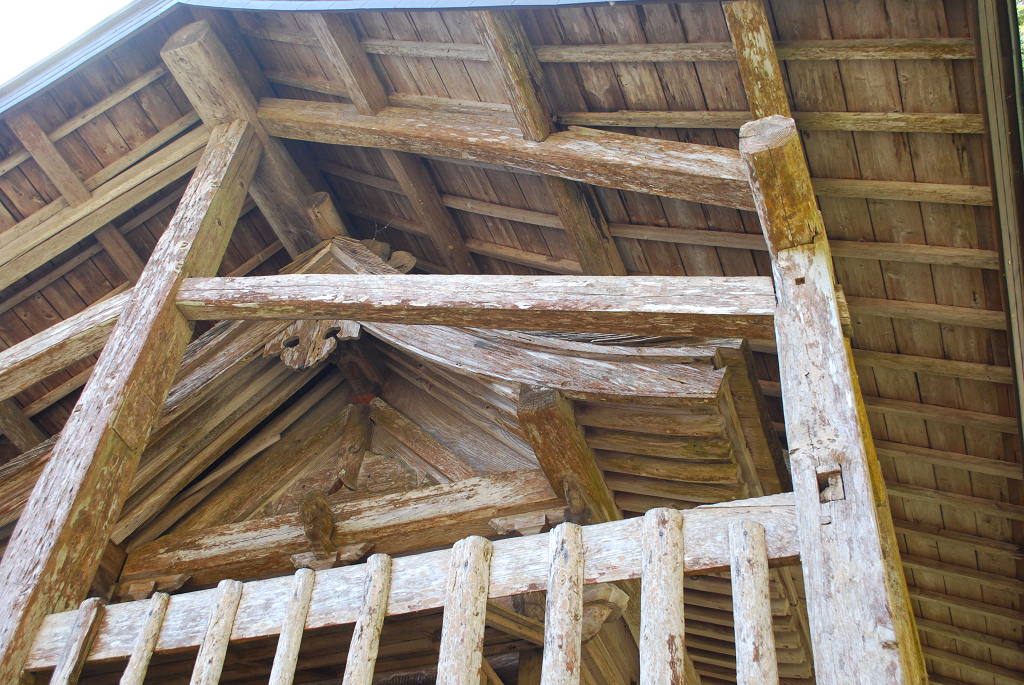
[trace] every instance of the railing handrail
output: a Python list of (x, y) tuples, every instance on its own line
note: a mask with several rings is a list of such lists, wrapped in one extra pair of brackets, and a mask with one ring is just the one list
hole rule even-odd
[[(799, 559), (799, 541), (793, 495), (784, 494), (703, 506), (684, 512), (685, 566), (687, 575), (730, 570), (729, 522), (752, 521), (761, 524), (766, 532), (768, 558), (777, 566)], [(583, 527), (585, 585), (641, 578), (641, 517)], [(387, 615), (392, 616), (443, 607), (452, 551), (448, 549), (394, 559)], [(495, 598), (547, 589), (549, 533), (494, 541), (488, 597)], [(318, 571), (305, 625), (306, 630), (354, 623), (361, 605), (367, 564)], [(245, 583), (230, 639), (245, 640), (279, 634), (294, 580), (289, 576)], [(155, 653), (198, 647), (202, 643), (217, 589), (210, 589), (171, 596)], [(151, 604), (146, 600), (109, 605), (88, 657), (89, 662), (129, 658)], [(45, 617), (25, 668), (32, 671), (54, 667), (70, 635), (77, 612), (73, 610)]]

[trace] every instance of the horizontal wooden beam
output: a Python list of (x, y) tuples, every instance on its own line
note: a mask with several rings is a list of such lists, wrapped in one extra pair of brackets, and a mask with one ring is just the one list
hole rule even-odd
[[(792, 116), (799, 130), (862, 131), (906, 133), (946, 133), (981, 134), (985, 132), (983, 116), (979, 114), (879, 112), (793, 112)], [(711, 110), (689, 111), (655, 111), (622, 110), (614, 112), (566, 112), (556, 116), (557, 123), (567, 126), (616, 127), (633, 127), (737, 129), (753, 118), (749, 111), (721, 111)], [(405, 106), (416, 107), (414, 103)]]
[(771, 279), (762, 277), (710, 277), (430, 276), (287, 275), (266, 277), (186, 279), (179, 292), (178, 309), (190, 320), (255, 319), (346, 319), (384, 323), (425, 324), (519, 330), (619, 332), (625, 330), (640, 334), (662, 333), (700, 337), (759, 337), (771, 332), (775, 301)]
[(888, 495), (922, 502), (933, 505), (946, 506), (963, 509), (990, 516), (1020, 521), (1024, 521), (1024, 506), (980, 497), (976, 497), (925, 487), (899, 483), (886, 480), (886, 487)]
[[(420, 549), (449, 546), (468, 535), (494, 535), (489, 523), (492, 518), (526, 514), (560, 507), (561, 503), (540, 471), (517, 471), (464, 479), (455, 482), (398, 493), (365, 496), (357, 499), (329, 499), (335, 523), (332, 540), (336, 546), (365, 543), (374, 544), (374, 552), (394, 555)], [(245, 579), (270, 574), (288, 573), (292, 568), (291, 555), (309, 550), (300, 515), (292, 513), (164, 536), (138, 547), (130, 553), (121, 576), (121, 582), (132, 582), (148, 578), (184, 573), (191, 575), (193, 584), (203, 586), (227, 578)]]
[[(729, 569), (728, 528), (731, 521), (752, 520), (766, 527), (768, 554), (774, 566), (795, 562), (798, 544), (792, 495), (775, 496), (702, 507), (684, 512), (685, 564), (687, 574), (700, 575)], [(640, 578), (642, 518), (583, 527), (583, 545), (585, 554), (584, 583), (591, 584)], [(451, 549), (393, 559), (391, 590), (387, 613), (391, 616), (437, 608), (443, 606)], [(494, 598), (519, 594), (546, 585), (548, 573), (548, 533), (495, 541), (488, 596)], [(366, 564), (317, 571), (317, 588), (306, 620), (306, 630), (353, 623), (361, 606)], [(286, 611), (293, 578), (283, 577), (247, 584), (232, 631), (232, 640), (244, 640), (278, 634)], [(215, 589), (178, 595), (168, 608), (156, 652), (188, 649), (200, 645), (206, 624), (195, 617), (206, 616), (216, 593)], [(141, 600), (108, 606), (106, 617), (89, 656), (89, 661), (102, 661), (129, 657), (149, 604)], [(32, 649), (26, 669), (34, 671), (52, 668), (61, 652), (74, 622), (75, 611), (47, 616)]]
[(68, 366), (102, 349), (125, 306), (131, 299), (132, 291), (128, 290), (97, 303), (0, 353), (0, 400), (13, 397), (40, 381)]
[[(877, 39), (798, 41), (776, 41), (775, 48), (779, 59), (785, 61), (830, 60), (953, 59), (962, 60), (975, 59), (974, 40), (959, 38)], [(541, 63), (579, 62), (583, 63), (733, 61), (736, 57), (732, 43), (691, 43), (624, 45), (558, 45), (534, 46)], [(372, 54), (432, 59), (449, 59), (475, 61), (488, 61), (487, 51), (481, 45), (376, 39), (361, 40), (363, 51)], [(241, 33), (252, 38), (317, 47), (319, 42), (312, 33), (269, 29), (243, 29)]]
[[(96, 118), (115, 105), (121, 102), (167, 73), (166, 67), (159, 65), (141, 75), (121, 88), (79, 113), (75, 115), (48, 134), (49, 140), (54, 143)], [(1, 176), (30, 158), (28, 151), (22, 151), (11, 155), (0, 161), (0, 174)]]
[[(830, 249), (833, 257), (947, 265), (996, 270), (1000, 268), (999, 253), (993, 250), (904, 243), (830, 240)], [(763, 251), (768, 250), (762, 233), (753, 234), (692, 228), (613, 223), (608, 226), (612, 236), (683, 244)], [(447, 207), (469, 213), (559, 229), (563, 228), (561, 221), (557, 215), (515, 208), (454, 195), (442, 194), (441, 199)], [(398, 194), (405, 194), (397, 182), (362, 172), (328, 161), (320, 161), (320, 169), (331, 175)], [(373, 209), (361, 207), (346, 207), (349, 212), (368, 219), (388, 224), (406, 232), (427, 235), (420, 225)], [(479, 240), (480, 249), (496, 249), (502, 247), (489, 248), (487, 243)]]
[(542, 143), (524, 140), (517, 124), (505, 118), (451, 114), (390, 107), (373, 117), (358, 114), (354, 106), (334, 103), (266, 99), (260, 102), (259, 118), (272, 136), (325, 143), (390, 149), (419, 154), (430, 154), (509, 166), (586, 183), (706, 203), (753, 210), (753, 200), (737, 150), (603, 132), (595, 129), (576, 128), (553, 134)]

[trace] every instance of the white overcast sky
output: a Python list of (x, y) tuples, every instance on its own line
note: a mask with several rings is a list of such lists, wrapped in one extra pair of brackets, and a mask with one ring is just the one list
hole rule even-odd
[(0, 16), (3, 16), (4, 36), (0, 43), (0, 84), (5, 83), (28, 68), (57, 51), (108, 17), (129, 4), (132, 0), (0, 0)]

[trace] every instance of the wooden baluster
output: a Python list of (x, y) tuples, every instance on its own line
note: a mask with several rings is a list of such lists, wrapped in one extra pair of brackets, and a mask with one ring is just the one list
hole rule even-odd
[(437, 676), (437, 685), (480, 685), (482, 671), (483, 645), (489, 583), (490, 565), (493, 552), (492, 542), (476, 535), (456, 542), (452, 550), (451, 565), (446, 594)]
[(737, 682), (750, 685), (778, 685), (778, 675), (769, 592), (769, 575), (765, 529), (761, 524), (750, 521), (730, 522), (729, 531), (737, 675)]
[(59, 658), (50, 681), (54, 685), (75, 685), (102, 620), (105, 610), (102, 600), (98, 598), (88, 598), (82, 602), (76, 615), (76, 619), (69, 637)]
[(389, 556), (382, 554), (374, 554), (366, 562), (366, 577), (363, 587), (363, 601), (355, 624), (346, 662), (343, 685), (371, 685), (378, 651), (381, 630), (386, 612), (390, 590), (392, 561)]
[(203, 641), (198, 654), (190, 685), (217, 685), (223, 666), (238, 606), (241, 596), (243, 584), (238, 581), (227, 579), (219, 583)]
[(140, 633), (133, 650), (127, 666), (120, 680), (120, 685), (142, 685), (158, 640), (170, 599), (169, 594), (162, 592), (156, 592), (150, 600), (148, 611)]
[(581, 526), (570, 523), (562, 523), (549, 534), (549, 567), (545, 619), (545, 633), (541, 685), (579, 685), (582, 662), (582, 595), (584, 572), (584, 555)]
[(315, 571), (303, 567), (294, 574), (292, 590), (278, 642), (275, 657), (268, 685), (291, 685), (294, 674), (315, 580)]
[(683, 513), (675, 509), (660, 508), (648, 511), (644, 517), (642, 533), (641, 579), (641, 620), (639, 650), (640, 654), (640, 685), (668, 685), (685, 683), (684, 616), (684, 564)]

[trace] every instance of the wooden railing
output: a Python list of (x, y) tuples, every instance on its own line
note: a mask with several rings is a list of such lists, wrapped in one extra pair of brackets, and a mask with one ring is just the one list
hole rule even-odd
[(302, 568), (293, 576), (243, 583), (227, 579), (213, 589), (102, 607), (96, 599), (86, 600), (79, 610), (47, 616), (33, 646), (26, 670), (56, 669), (53, 682), (73, 683), (85, 662), (130, 658), (121, 685), (142, 684), (152, 654), (199, 647), (192, 683), (218, 683), (229, 641), (280, 635), (270, 681), (272, 685), (291, 684), (304, 630), (355, 623), (345, 674), (345, 685), (371, 685), (383, 617), (445, 607), (437, 675), (440, 685), (479, 685), (487, 599), (547, 590), (542, 683), (547, 685), (579, 683), (583, 585), (640, 578), (642, 585), (640, 641), (641, 685), (683, 683), (684, 659), (683, 575), (732, 571), (738, 682), (777, 682), (767, 568), (797, 560), (799, 544), (792, 494), (704, 506), (686, 512), (657, 508), (638, 518), (583, 527), (565, 522), (549, 533), (494, 541), (474, 536), (460, 541), (451, 549), (394, 559), (378, 553), (363, 564), (316, 572)]

